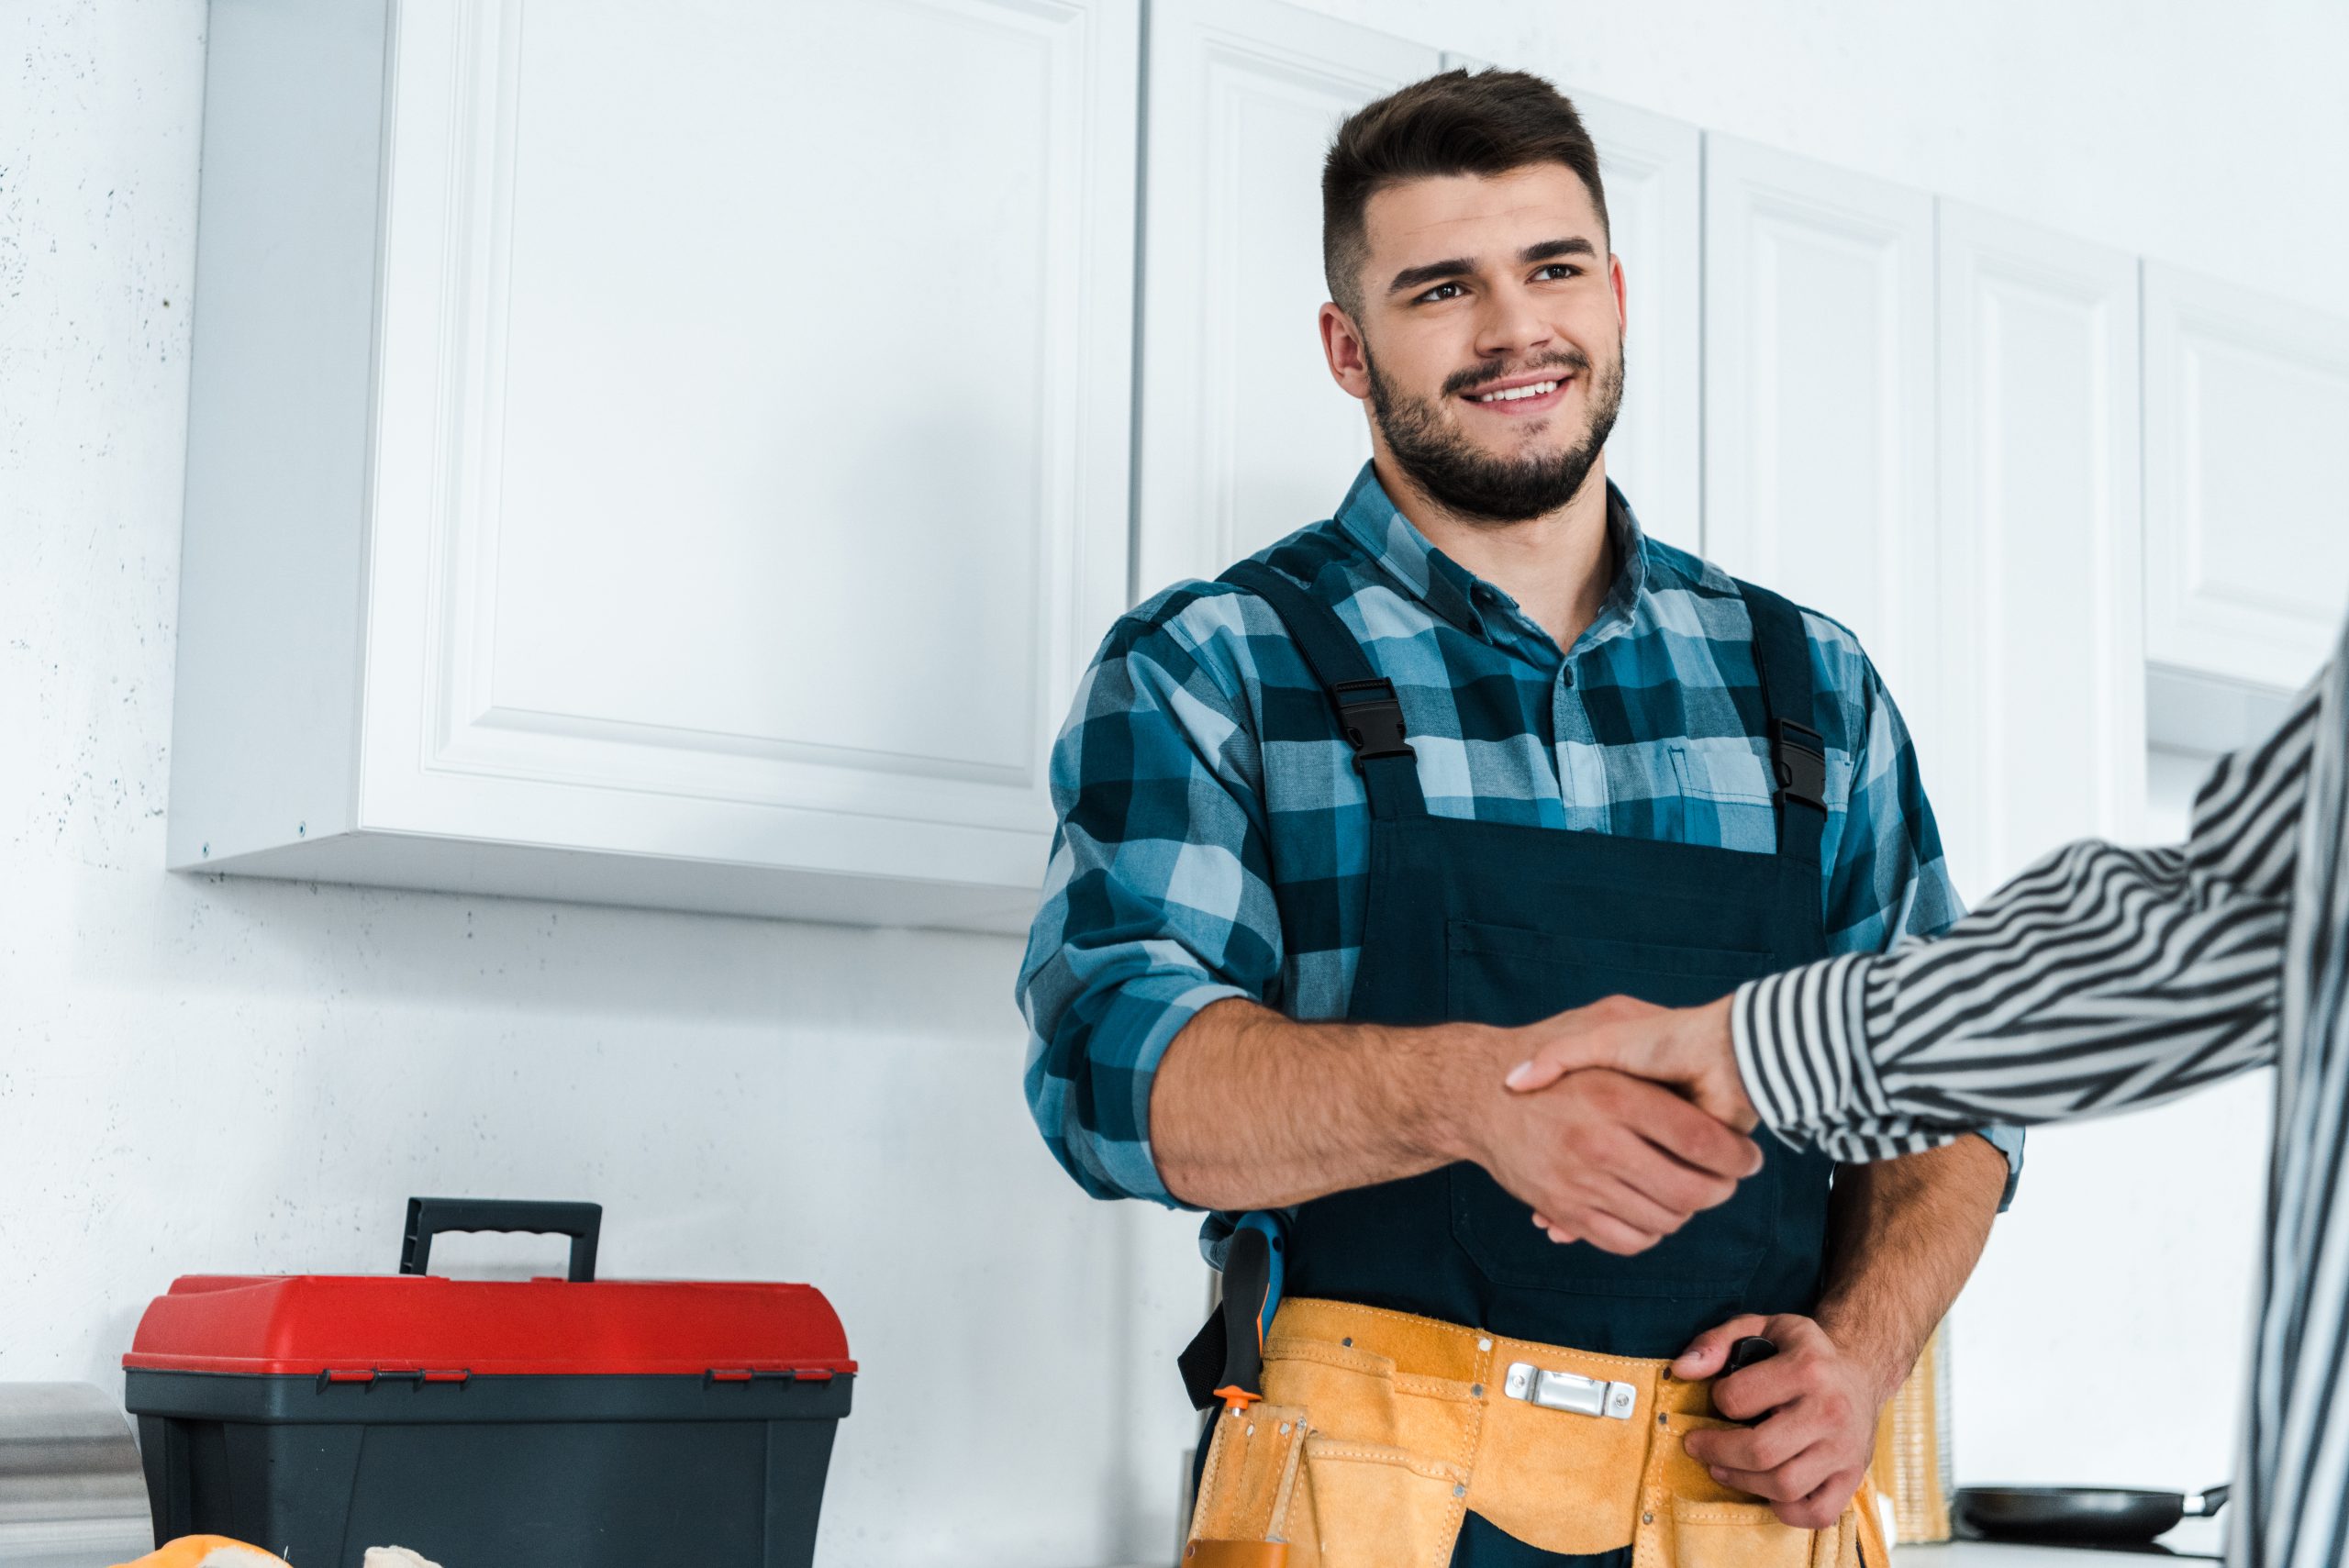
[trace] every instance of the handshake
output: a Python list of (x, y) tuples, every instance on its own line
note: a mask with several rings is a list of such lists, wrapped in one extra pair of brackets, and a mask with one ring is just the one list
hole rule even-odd
[(1728, 998), (1697, 1008), (1671, 1009), (1617, 996), (1498, 1034), (1497, 1058), (1514, 1063), (1472, 1119), (1474, 1156), (1501, 1185), (1532, 1207), (1535, 1221), (1557, 1242), (1583, 1241), (1624, 1256), (1642, 1251), (1680, 1229), (1695, 1213), (1728, 1201), (1740, 1181), (1761, 1169), (1761, 1151), (1748, 1135), (1758, 1122), (1733, 1055)]
[[(1696, 1008), (1672, 1009), (1616, 996), (1520, 1028), (1493, 1031), (1495, 1073), (1470, 1118), (1472, 1156), (1507, 1190), (1532, 1206), (1535, 1222), (1558, 1242), (1583, 1240), (1617, 1255), (1641, 1252), (1679, 1229), (1697, 1212), (1726, 1202), (1764, 1161), (1750, 1133), (1759, 1123), (1734, 1055), (1729, 998)], [(1915, 1358), (1914, 1343), (1885, 1351), (1821, 1305), (1819, 1317), (1741, 1315), (1701, 1334), (1673, 1362), (1673, 1375), (1692, 1380), (1720, 1376), (1736, 1340), (1753, 1334), (1771, 1340), (1780, 1352), (1761, 1365), (1721, 1377), (1712, 1392), (1718, 1413), (1749, 1426), (1687, 1432), (1683, 1449), (1720, 1485), (1765, 1499), (1783, 1524), (1815, 1531), (1831, 1526), (1852, 1497), (1873, 1454), (1877, 1413)]]

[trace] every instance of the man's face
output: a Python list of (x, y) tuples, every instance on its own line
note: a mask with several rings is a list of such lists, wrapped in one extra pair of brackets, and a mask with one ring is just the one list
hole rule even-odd
[(1358, 321), (1325, 306), (1321, 328), (1331, 370), (1347, 391), (1367, 399), (1381, 442), (1405, 474), (1439, 504), (1465, 518), (1510, 523), (1554, 511), (1582, 489), (1614, 423), (1622, 390), (1622, 280), (1589, 193), (1571, 169), (1547, 162), (1493, 176), (1443, 176), (1407, 182), (1375, 195), (1365, 210), (1368, 258), (1359, 275), (1362, 302)]

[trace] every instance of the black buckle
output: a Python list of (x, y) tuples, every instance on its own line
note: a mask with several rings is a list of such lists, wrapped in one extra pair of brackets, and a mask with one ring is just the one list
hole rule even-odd
[(1781, 802), (1791, 799), (1825, 812), (1826, 761), (1823, 737), (1817, 730), (1791, 719), (1776, 718), (1772, 725), (1773, 770), (1778, 786), (1777, 798)]
[(1354, 765), (1359, 773), (1367, 761), (1414, 754), (1406, 740), (1407, 728), (1398, 697), (1390, 680), (1378, 678), (1337, 684), (1331, 690), (1340, 710), (1341, 728), (1354, 754)]

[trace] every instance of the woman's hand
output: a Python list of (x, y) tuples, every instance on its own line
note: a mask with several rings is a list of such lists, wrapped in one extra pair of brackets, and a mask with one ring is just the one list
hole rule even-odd
[(1601, 1067), (1647, 1078), (1676, 1089), (1700, 1108), (1738, 1131), (1752, 1131), (1759, 1120), (1740, 1076), (1731, 1043), (1729, 997), (1700, 1007), (1672, 1010), (1617, 995), (1518, 1029), (1526, 1054), (1504, 1080), (1510, 1090), (1523, 1094), (1540, 1092), (1573, 1071)]

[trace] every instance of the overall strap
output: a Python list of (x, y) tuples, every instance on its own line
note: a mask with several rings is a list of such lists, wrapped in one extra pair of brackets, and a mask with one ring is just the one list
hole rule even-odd
[(1275, 610), (1334, 707), (1341, 733), (1353, 750), (1354, 767), (1364, 776), (1373, 817), (1389, 819), (1425, 816), (1426, 806), (1398, 697), (1391, 682), (1376, 674), (1357, 640), (1332, 607), (1264, 562), (1248, 559), (1230, 568), (1219, 580), (1260, 596)]
[(1753, 635), (1753, 646), (1765, 703), (1778, 819), (1780, 853), (1813, 869), (1820, 864), (1821, 838), (1827, 817), (1825, 745), (1822, 736), (1809, 723), (1814, 713), (1809, 646), (1799, 609), (1781, 595), (1741, 581), (1738, 584), (1749, 611)]

